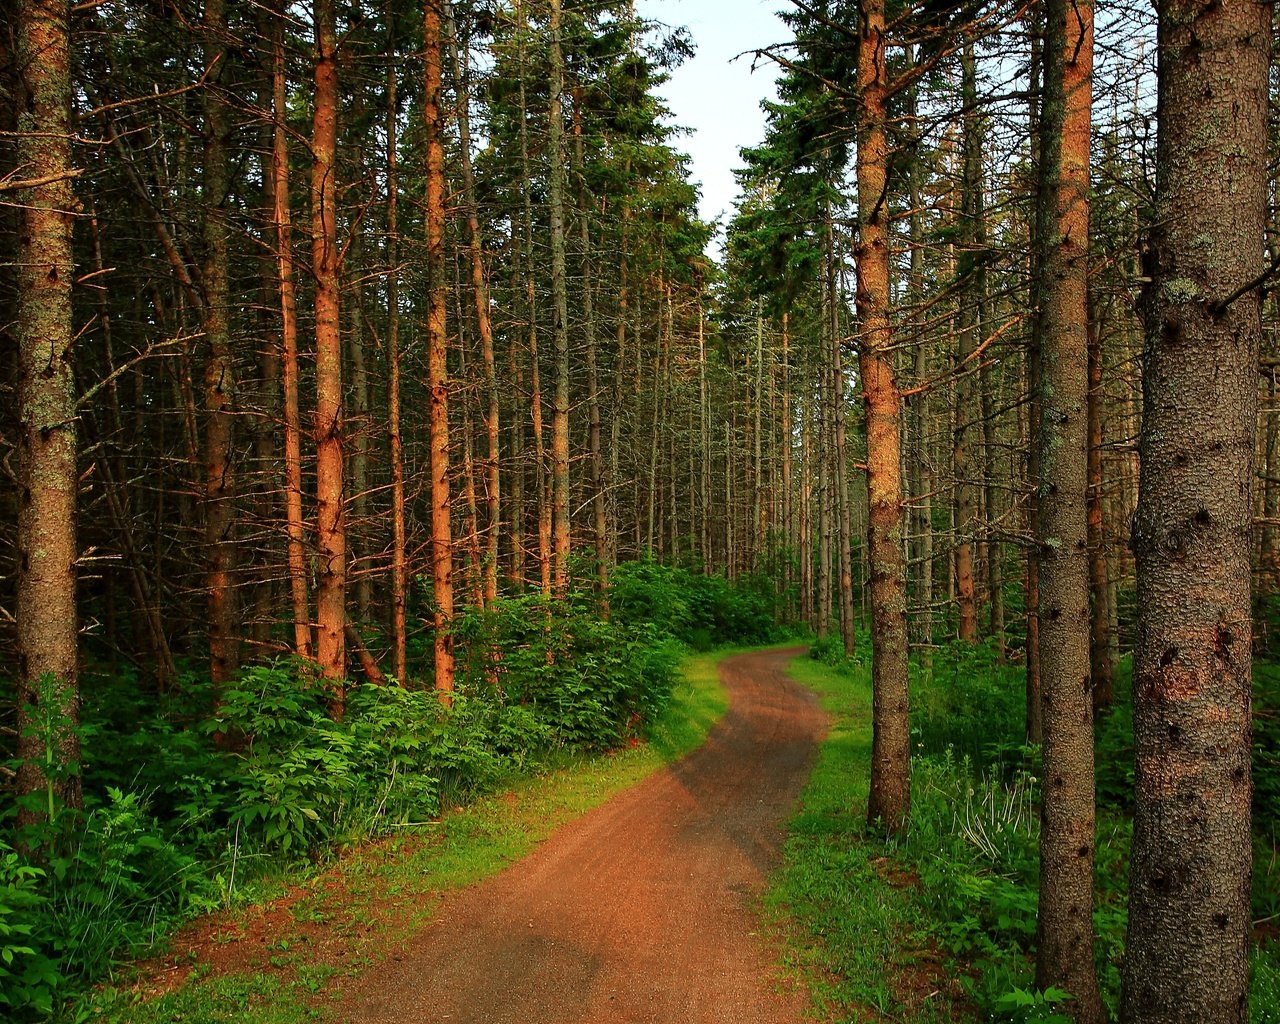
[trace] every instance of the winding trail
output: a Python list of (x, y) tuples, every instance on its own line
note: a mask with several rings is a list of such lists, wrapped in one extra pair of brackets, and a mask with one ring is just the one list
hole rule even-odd
[(797, 649), (734, 656), (719, 669), (731, 696), (730, 708), (701, 748), (556, 833), (527, 858), (484, 883), (446, 897), (430, 924), (409, 941), (402, 956), (369, 969), (349, 993), (339, 1016), (351, 1022), (482, 1024), (713, 1024), (800, 1024), (808, 999), (778, 977), (774, 951), (760, 934), (755, 902), (780, 851), (783, 830), (828, 724), (815, 698), (786, 677), (785, 666)]

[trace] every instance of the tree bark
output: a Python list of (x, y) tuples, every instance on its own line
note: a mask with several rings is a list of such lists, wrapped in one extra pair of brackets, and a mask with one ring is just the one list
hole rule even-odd
[(459, 162), (462, 175), (463, 199), (467, 224), (471, 283), (481, 347), (487, 404), (484, 419), (488, 448), (484, 469), (486, 519), (483, 593), (486, 603), (497, 599), (497, 566), (501, 530), (500, 411), (489, 291), (486, 280), (474, 171), (471, 154), (470, 109), (470, 83), (464, 54), (460, 55), (451, 2), (445, 2), (451, 28), (448, 35), (451, 60), (458, 97)]
[(550, 95), (548, 113), (549, 180), (548, 191), (551, 252), (552, 331), (555, 358), (555, 387), (552, 408), (552, 527), (554, 547), (553, 593), (560, 598), (567, 596), (570, 584), (569, 560), (571, 543), (569, 507), (569, 387), (570, 365), (569, 359), (565, 227), (565, 169), (562, 149), (563, 119), (564, 67), (561, 38), (561, 0), (550, 0)]
[(17, 709), (19, 769), (15, 788), (20, 800), (19, 822), (54, 821), (62, 807), (81, 807), (76, 586), (77, 435), (71, 290), (75, 272), (72, 248), (72, 223), (78, 206), (67, 175), (72, 169), (71, 139), (70, 6), (59, 0), (21, 0), (16, 9), (18, 113), (17, 162), (28, 179), (46, 179), (46, 183), (20, 192), (17, 263), (18, 305), (18, 532), (17, 627), (19, 694)]
[(824, 228), (826, 245), (826, 290), (828, 303), (825, 318), (828, 335), (830, 375), (829, 379), (834, 469), (833, 478), (836, 525), (838, 531), (839, 615), (844, 654), (851, 657), (856, 647), (856, 637), (851, 516), (849, 499), (847, 433), (845, 419), (843, 354), (839, 312), (841, 298), (838, 285), (834, 231), (829, 208)]
[(1026, 548), (1025, 577), (1026, 631), (1025, 662), (1025, 708), (1026, 735), (1029, 743), (1040, 744), (1042, 736), (1039, 594), (1040, 554), (1036, 540), (1040, 535), (1039, 516), (1041, 400), (1043, 313), (1043, 248), (1048, 229), (1044, 183), (1043, 122), (1040, 97), (1043, 87), (1043, 27), (1038, 16), (1039, 8), (1034, 6), (1028, 14), (1028, 30), (1031, 37), (1031, 84), (1028, 119), (1036, 193), (1035, 209), (1029, 229), (1030, 269), (1030, 302), (1033, 312), (1031, 330), (1025, 357), (1029, 397), (1027, 419), (1029, 450), (1027, 465), (1026, 522), (1032, 541)]
[(1268, 81), (1273, 7), (1257, 0), (1165, 0), (1157, 5), (1159, 81), (1156, 204), (1148, 252), (1140, 490), (1133, 530), (1138, 616), (1133, 675), (1136, 798), (1122, 1013), (1127, 1024), (1247, 1022), (1251, 855), (1251, 536), (1261, 312), (1262, 245), (1266, 199)]
[(299, 402), (299, 357), (293, 239), (289, 193), (288, 121), (284, 11), (281, 0), (274, 11), (272, 43), (273, 121), (272, 180), (272, 200), (277, 266), (278, 291), (281, 309), (281, 371), (284, 444), (287, 553), (295, 653), (304, 660), (312, 660), (313, 654), (303, 512), (301, 453), (301, 422)]
[(209, 354), (204, 377), (204, 530), (211, 683), (216, 694), (232, 680), (238, 668), (240, 642), (234, 577), (236, 560), (234, 435), (236, 386), (229, 318), (231, 303), (228, 278), (229, 248), (228, 202), (230, 189), (228, 108), (223, 96), (223, 80), (227, 75), (228, 51), (225, 0), (205, 0), (203, 22), (205, 63), (211, 70), (202, 92), (204, 113), (203, 196), (203, 237), (205, 249), (203, 323)]
[(980, 414), (974, 384), (977, 378), (971, 357), (978, 346), (979, 322), (979, 286), (977, 241), (981, 212), (981, 140), (977, 104), (976, 65), (972, 42), (966, 42), (961, 55), (963, 101), (965, 106), (961, 160), (961, 181), (957, 231), (959, 242), (958, 279), (966, 283), (959, 300), (959, 342), (956, 355), (956, 399), (953, 438), (953, 468), (955, 499), (955, 565), (959, 639), (971, 643), (977, 642), (977, 613), (975, 592), (974, 551), (978, 520), (976, 486), (972, 478), (979, 461), (972, 458), (974, 419)]
[(1110, 706), (1113, 698), (1113, 671), (1110, 640), (1111, 627), (1110, 598), (1104, 528), (1102, 464), (1103, 429), (1102, 414), (1103, 349), (1100, 316), (1095, 312), (1088, 326), (1088, 452), (1086, 506), (1091, 601), (1090, 658), (1094, 712)]
[(453, 557), (450, 512), (448, 384), (446, 320), (448, 295), (444, 248), (445, 208), (441, 41), (441, 18), (435, 0), (427, 0), (424, 9), (425, 92), (423, 112), (426, 140), (427, 343), (431, 487), (432, 570), (434, 600), (434, 686), (444, 703), (450, 703), (455, 680), (455, 666), (452, 630), (453, 608)]
[(1040, 674), (1042, 682), (1043, 776), (1036, 982), (1040, 989), (1056, 986), (1073, 995), (1073, 1017), (1082, 1024), (1098, 1024), (1105, 1019), (1094, 966), (1093, 904), (1095, 831), (1092, 708), (1089, 668), (1089, 602), (1085, 507), (1087, 430), (1087, 362), (1090, 115), (1093, 45), (1091, 0), (1050, 0), (1046, 4), (1043, 188), (1048, 211), (1041, 292), (1043, 309), (1040, 463)]
[[(403, 440), (401, 432), (401, 361), (399, 335), (398, 135), (397, 66), (393, 61), (387, 71), (386, 108), (386, 159), (387, 297), (388, 315), (386, 333), (388, 373), (388, 429), (391, 479), (392, 553), (391, 620), (395, 679), (404, 684), (407, 671), (407, 608), (408, 574), (406, 550), (405, 495)], [(394, 52), (394, 23), (389, 2), (388, 21), (389, 48)]]
[(335, 0), (313, 0), (316, 45), (311, 194), (312, 236), (312, 268), (315, 281), (316, 401), (314, 427), (316, 450), (316, 544), (319, 563), (316, 601), (317, 619), (317, 664), (328, 688), (331, 713), (340, 717), (344, 704), (347, 552), (342, 431), (343, 367), (340, 322), (340, 290), (336, 216), (336, 138), (339, 100)]
[(903, 498), (900, 463), (900, 398), (894, 374), (889, 302), (890, 262), (888, 216), (887, 80), (884, 0), (865, 0), (859, 25), (857, 83), (859, 97), (857, 153), (858, 214), (857, 273), (857, 309), (862, 322), (860, 361), (867, 432), (868, 548), (871, 577), (873, 672), (873, 743), (868, 818), (895, 834), (907, 826), (910, 802), (907, 646), (906, 623), (906, 577), (902, 543)]

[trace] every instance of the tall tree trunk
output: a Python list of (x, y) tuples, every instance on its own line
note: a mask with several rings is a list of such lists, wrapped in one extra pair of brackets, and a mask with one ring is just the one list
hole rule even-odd
[[(783, 585), (785, 597), (784, 613), (786, 621), (791, 621), (795, 613), (793, 601), (793, 589), (796, 585), (795, 560), (798, 545), (792, 546), (796, 534), (793, 528), (794, 506), (792, 491), (793, 456), (792, 445), (793, 440), (792, 407), (790, 385), (790, 330), (789, 313), (783, 312), (781, 326), (782, 359), (780, 368), (781, 378), (781, 416), (779, 430), (782, 516), (781, 545), (784, 556)], [(701, 346), (701, 311), (700, 307), (700, 342)]]
[[(908, 459), (912, 505), (912, 560), (918, 567), (916, 571), (917, 634), (922, 644), (919, 653), (923, 664), (931, 665), (933, 637), (933, 546), (932, 501), (933, 479), (929, 447), (926, 389), (912, 398), (910, 409), (911, 434), (917, 447), (914, 458)], [(912, 134), (912, 157), (909, 164), (910, 211), (909, 220), (910, 250), (909, 298), (913, 306), (923, 301), (925, 284), (924, 274), (925, 234), (922, 189), (924, 170), (920, 149), (919, 106), (918, 86), (914, 80), (907, 93), (908, 111)], [(919, 337), (914, 347), (912, 373), (918, 387), (924, 386), (928, 373), (928, 338)], [(907, 67), (915, 67), (915, 49), (909, 44), (905, 48)]]
[(316, 402), (314, 426), (316, 449), (316, 541), (319, 563), (317, 593), (317, 664), (329, 690), (331, 712), (340, 717), (344, 704), (347, 551), (342, 436), (343, 367), (340, 322), (340, 265), (336, 226), (336, 138), (339, 100), (335, 0), (313, 0), (316, 46), (311, 194), (312, 236), (312, 269), (315, 280)]
[(467, 223), (471, 284), (481, 345), (487, 407), (484, 418), (488, 448), (485, 464), (485, 487), (486, 531), (483, 592), (486, 602), (496, 601), (498, 553), (501, 529), (500, 409), (489, 293), (486, 279), (473, 164), (471, 154), (470, 109), (470, 76), (465, 50), (460, 56), (451, 2), (446, 2), (450, 27), (448, 38), (455, 83), (458, 94), (459, 162), (462, 174), (463, 200)]
[(236, 388), (229, 319), (231, 304), (228, 279), (229, 247), (228, 203), (229, 195), (228, 109), (222, 92), (227, 73), (228, 52), (224, 0), (206, 0), (203, 18), (205, 62), (212, 70), (203, 90), (204, 126), (203, 190), (204, 209), (203, 232), (205, 245), (203, 324), (209, 352), (204, 381), (204, 516), (211, 680), (216, 694), (231, 681), (238, 667), (240, 642), (234, 582), (236, 548), (235, 527), (234, 407)]
[(1268, 83), (1273, 7), (1256, 0), (1228, 0), (1212, 5), (1184, 0), (1158, 3), (1159, 80), (1156, 205), (1149, 250), (1140, 495), (1132, 536), (1136, 558), (1138, 623), (1133, 675), (1136, 802), (1122, 1014), (1127, 1024), (1247, 1022), (1251, 854), (1251, 522), (1261, 317), (1262, 242), (1266, 199)]
[[(350, 517), (348, 523), (348, 558), (355, 585), (355, 619), (362, 624), (369, 620), (372, 601), (372, 582), (368, 554), (369, 509), (370, 385), (364, 340), (365, 317), (363, 290), (363, 278), (369, 271), (365, 265), (364, 222), (360, 220), (352, 225), (344, 266), (350, 300), (348, 304), (349, 342), (347, 346), (350, 359), (351, 383), (351, 414), (343, 425), (350, 442)], [(362, 179), (366, 176), (361, 153), (355, 162)]]
[(1113, 671), (1110, 646), (1110, 599), (1103, 513), (1102, 449), (1103, 441), (1102, 406), (1103, 350), (1100, 317), (1095, 313), (1088, 326), (1088, 448), (1086, 514), (1087, 521), (1091, 602), (1090, 657), (1094, 711), (1109, 707), (1113, 698)]
[[(615, 330), (615, 364), (610, 437), (608, 481), (616, 488), (620, 479), (621, 425), (622, 398), (625, 379), (622, 369), (626, 361), (626, 341), (629, 323), (629, 278), (630, 270), (629, 247), (630, 243), (629, 226), (631, 215), (630, 203), (624, 197), (619, 218), (620, 249), (617, 306), (617, 320)], [(617, 544), (621, 531), (621, 521), (615, 498), (611, 503), (614, 510), (612, 517), (613, 527), (610, 533), (609, 565), (616, 565), (618, 560)], [(631, 170), (630, 161), (624, 162), (624, 176), (629, 179)], [(708, 442), (708, 460), (710, 447)]]
[(565, 227), (565, 170), (562, 147), (563, 119), (564, 67), (561, 38), (561, 0), (550, 0), (550, 93), (548, 115), (549, 182), (548, 190), (551, 254), (552, 326), (555, 361), (555, 389), (552, 410), (552, 519), (554, 550), (553, 592), (558, 598), (567, 596), (570, 584), (569, 564), (570, 548), (569, 483), (569, 386), (570, 364), (569, 359)]
[(714, 563), (712, 546), (711, 507), (711, 440), (710, 409), (708, 389), (705, 329), (705, 314), (701, 290), (698, 297), (698, 340), (700, 472), (699, 486), (701, 514), (702, 562), (704, 574), (711, 574)]
[(811, 435), (812, 431), (811, 402), (807, 400), (803, 403), (801, 416), (800, 459), (801, 480), (800, 484), (798, 525), (800, 570), (799, 575), (801, 620), (814, 626), (813, 581), (812, 500), (813, 480)]
[(858, 188), (857, 309), (862, 322), (860, 361), (867, 433), (868, 549), (871, 577), (873, 669), (873, 743), (868, 818), (895, 834), (905, 829), (909, 814), (909, 740), (906, 614), (906, 577), (902, 543), (903, 498), (900, 465), (900, 397), (894, 375), (889, 300), (890, 261), (888, 219), (887, 79), (884, 0), (865, 0), (859, 25), (857, 82), (858, 96), (857, 182)]
[(76, 204), (70, 185), (72, 140), (69, 5), (58, 0), (22, 0), (16, 6), (18, 114), (17, 163), (26, 179), (47, 182), (21, 192), (17, 258), (18, 310), (18, 528), (17, 629), (19, 698), (17, 708), (19, 766), (15, 792), (33, 801), (20, 810), (19, 821), (54, 820), (62, 807), (81, 807), (76, 586), (77, 437), (71, 290), (75, 272), (72, 248), (72, 219)]
[(817, 500), (818, 554), (817, 586), (818, 590), (816, 608), (818, 619), (816, 632), (819, 638), (826, 637), (829, 631), (832, 613), (831, 571), (832, 567), (831, 550), (832, 519), (831, 510), (831, 467), (834, 446), (831, 442), (830, 410), (829, 347), (825, 347), (819, 361), (818, 403), (818, 445), (814, 455), (818, 464)]
[(1089, 671), (1089, 600), (1085, 511), (1087, 428), (1087, 289), (1089, 218), (1090, 113), (1093, 41), (1091, 0), (1047, 0), (1045, 57), (1043, 195), (1048, 210), (1041, 292), (1043, 304), (1041, 431), (1038, 441), (1042, 479), (1040, 509), (1040, 650), (1043, 716), (1043, 797), (1041, 805), (1040, 892), (1037, 938), (1037, 987), (1059, 987), (1073, 996), (1073, 1016), (1082, 1024), (1104, 1020), (1094, 964), (1093, 904), (1095, 831), (1092, 708)]
[(293, 240), (289, 195), (288, 116), (287, 97), (284, 10), (282, 0), (274, 12), (272, 46), (273, 108), (272, 196), (279, 296), (281, 308), (281, 375), (283, 400), (287, 559), (291, 599), (295, 654), (309, 661), (313, 656), (303, 511), (301, 453), (301, 421), (299, 401), (299, 358)]
[(825, 318), (828, 333), (830, 376), (829, 384), (833, 439), (834, 472), (833, 477), (835, 517), (838, 532), (839, 610), (841, 635), (845, 654), (852, 655), (856, 646), (851, 516), (849, 498), (847, 437), (845, 419), (843, 355), (841, 348), (840, 301), (834, 231), (829, 207), (825, 225), (827, 310)]
[(452, 629), (453, 609), (453, 558), (450, 507), (447, 339), (446, 333), (447, 285), (444, 245), (445, 220), (444, 127), (442, 100), (441, 17), (434, 0), (429, 0), (424, 6), (425, 93), (423, 114), (426, 140), (427, 342), (431, 484), (432, 567), (434, 600), (434, 685), (444, 703), (451, 703), (455, 670)]
[(598, 365), (597, 327), (595, 313), (594, 272), (590, 216), (590, 197), (585, 176), (585, 152), (583, 134), (583, 98), (580, 89), (574, 92), (574, 160), (577, 184), (577, 201), (581, 250), (583, 328), (586, 357), (589, 432), (588, 440), (591, 462), (591, 487), (594, 535), (595, 585), (599, 610), (606, 619), (609, 614), (609, 590), (610, 568), (608, 556), (609, 543), (606, 465), (602, 445), (601, 388)]
[(527, 126), (529, 119), (524, 73), (525, 69), (524, 41), (528, 28), (526, 11), (523, 3), (517, 3), (519, 22), (521, 75), (518, 88), (520, 117), (519, 128), (522, 180), (527, 184), (523, 191), (523, 215), (525, 291), (531, 392), (529, 401), (534, 439), (536, 503), (538, 519), (538, 546), (541, 592), (550, 597), (552, 584), (552, 517), (546, 478), (546, 457), (539, 358), (536, 289), (536, 260), (533, 247), (532, 172)]
[(1033, 7), (1028, 14), (1028, 29), (1031, 36), (1031, 84), (1028, 117), (1036, 193), (1035, 211), (1029, 228), (1031, 329), (1025, 358), (1029, 397), (1027, 419), (1029, 450), (1027, 469), (1026, 520), (1032, 543), (1027, 544), (1025, 570), (1026, 639), (1025, 650), (1025, 731), (1029, 742), (1039, 744), (1042, 737), (1042, 718), (1039, 603), (1040, 553), (1037, 540), (1040, 536), (1039, 516), (1041, 397), (1043, 315), (1044, 241), (1048, 233), (1043, 144), (1044, 129), (1040, 98), (1044, 83), (1043, 28), (1039, 17), (1040, 7)]
[(979, 329), (978, 306), (977, 237), (981, 206), (981, 144), (974, 51), (971, 40), (962, 49), (962, 91), (965, 108), (961, 162), (961, 192), (958, 215), (959, 255), (957, 277), (966, 283), (960, 298), (953, 462), (955, 485), (955, 569), (958, 604), (958, 638), (973, 644), (977, 642), (977, 617), (974, 576), (974, 551), (977, 528), (977, 489), (972, 478), (979, 463), (972, 456), (974, 418), (980, 414), (973, 384), (977, 378), (971, 359), (977, 348)]
[[(403, 684), (407, 674), (407, 609), (408, 571), (406, 554), (405, 492), (403, 442), (401, 431), (401, 363), (399, 333), (398, 137), (397, 66), (393, 60), (387, 69), (386, 110), (386, 149), (387, 307), (386, 348), (388, 368), (388, 428), (391, 482), (392, 550), (391, 621), (395, 678)], [(394, 53), (395, 29), (391, 6), (388, 2), (388, 48)]]

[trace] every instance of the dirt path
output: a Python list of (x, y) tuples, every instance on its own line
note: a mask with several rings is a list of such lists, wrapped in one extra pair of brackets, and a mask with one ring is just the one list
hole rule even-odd
[(722, 663), (721, 674), (731, 694), (731, 708), (700, 750), (564, 828), (527, 858), (491, 880), (446, 898), (431, 923), (405, 947), (402, 956), (373, 967), (356, 983), (339, 1014), (349, 1022), (564, 1024), (568, 1022), (682, 1024), (799, 1024), (807, 999), (779, 979), (753, 907), (780, 849), (782, 832), (827, 724), (813, 697), (785, 678), (784, 669), (794, 650), (737, 656)]

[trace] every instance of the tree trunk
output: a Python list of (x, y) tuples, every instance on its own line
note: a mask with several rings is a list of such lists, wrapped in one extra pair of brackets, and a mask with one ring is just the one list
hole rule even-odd
[[(350, 573), (354, 578), (356, 620), (362, 625), (369, 620), (372, 601), (372, 574), (368, 556), (369, 506), (370, 402), (370, 382), (364, 340), (365, 316), (363, 297), (363, 281), (369, 270), (365, 265), (364, 224), (363, 220), (353, 223), (344, 265), (349, 295), (348, 312), (351, 385), (351, 414), (343, 425), (350, 440), (350, 516), (348, 520), (348, 540)], [(361, 179), (368, 175), (361, 154), (355, 161)]]
[(1095, 314), (1088, 325), (1088, 448), (1086, 514), (1087, 520), (1091, 603), (1090, 658), (1094, 711), (1109, 707), (1113, 698), (1113, 670), (1110, 645), (1110, 598), (1103, 518), (1102, 446), (1103, 442), (1102, 409), (1103, 352), (1100, 316)]
[(830, 372), (829, 378), (831, 417), (833, 429), (833, 477), (835, 516), (838, 533), (839, 611), (841, 635), (845, 654), (850, 657), (855, 650), (856, 638), (851, 517), (849, 497), (847, 436), (845, 420), (844, 381), (839, 312), (840, 300), (838, 285), (834, 232), (828, 207), (825, 228), (827, 309), (825, 318), (828, 335)]
[(568, 310), (566, 277), (565, 210), (565, 169), (562, 148), (563, 119), (564, 67), (561, 39), (561, 0), (550, 0), (550, 94), (548, 116), (549, 181), (548, 189), (551, 253), (552, 329), (555, 357), (555, 386), (552, 415), (552, 527), (554, 546), (553, 592), (557, 597), (566, 598), (570, 586), (569, 445), (569, 377)]
[[(405, 496), (403, 442), (401, 431), (401, 368), (399, 325), (398, 144), (397, 66), (393, 61), (387, 70), (386, 111), (386, 149), (387, 307), (386, 347), (388, 368), (388, 432), (390, 453), (392, 537), (391, 567), (392, 571), (391, 615), (394, 672), (396, 679), (403, 685), (407, 672), (407, 608), (408, 574), (406, 552)], [(394, 54), (394, 24), (388, 3), (388, 46)]]
[(1122, 1013), (1127, 1024), (1247, 1022), (1251, 855), (1251, 524), (1260, 337), (1262, 248), (1266, 196), (1268, 87), (1272, 5), (1251, 0), (1228, 0), (1211, 6), (1189, 0), (1165, 0), (1158, 4), (1159, 80), (1156, 204), (1149, 250), (1140, 495), (1132, 535), (1137, 568), (1138, 625), (1133, 674), (1136, 801)]
[(72, 140), (69, 5), (55, 0), (21, 0), (16, 9), (18, 113), (17, 164), (28, 179), (46, 179), (46, 183), (21, 192), (17, 260), (18, 308), (18, 528), (17, 629), (19, 698), (17, 702), (19, 822), (54, 821), (62, 807), (81, 807), (76, 586), (77, 436), (71, 289), (75, 273), (72, 249), (72, 223), (76, 202), (70, 184)]
[[(933, 628), (933, 551), (932, 498), (933, 480), (927, 430), (927, 391), (922, 391), (911, 399), (910, 410), (911, 434), (917, 447), (913, 457), (908, 460), (912, 507), (911, 518), (912, 560), (916, 565), (916, 596), (917, 635), (921, 643), (919, 654), (923, 664), (930, 665), (932, 660)], [(908, 116), (912, 131), (911, 154), (909, 165), (910, 211), (909, 217), (910, 257), (909, 299), (912, 307), (923, 301), (925, 284), (924, 254), (926, 245), (922, 189), (924, 174), (920, 144), (918, 87), (914, 81), (907, 93)], [(928, 373), (928, 338), (917, 338), (914, 349), (912, 374), (917, 387), (924, 386)], [(905, 48), (908, 69), (916, 64), (914, 49), (909, 43)]]
[(470, 112), (470, 83), (465, 51), (460, 57), (451, 1), (445, 5), (451, 27), (448, 36), (455, 83), (458, 94), (459, 162), (462, 174), (463, 200), (467, 222), (471, 284), (481, 345), (487, 407), (484, 417), (488, 448), (485, 466), (485, 505), (486, 513), (483, 598), (489, 603), (497, 599), (497, 570), (501, 523), (500, 501), (501, 489), (500, 462), (500, 409), (489, 293), (486, 279), (471, 151)]
[[(785, 598), (784, 612), (786, 621), (791, 621), (796, 611), (793, 603), (793, 589), (796, 584), (796, 574), (794, 570), (795, 554), (799, 547), (792, 548), (792, 541), (796, 534), (793, 530), (792, 461), (792, 448), (793, 434), (790, 383), (790, 333), (789, 314), (785, 311), (782, 316), (781, 405), (781, 419), (779, 427), (779, 441), (781, 461), (781, 488), (782, 514), (781, 544), (785, 561), (783, 583)], [(700, 308), (700, 343), (701, 347), (701, 312)]]
[(857, 247), (857, 310), (862, 322), (860, 360), (867, 433), (868, 544), (871, 579), (873, 670), (873, 742), (868, 819), (894, 834), (905, 830), (909, 815), (908, 651), (906, 629), (906, 577), (902, 543), (903, 499), (900, 464), (900, 398), (894, 375), (889, 300), (890, 262), (888, 216), (887, 80), (884, 0), (865, 0), (859, 22), (857, 83), (859, 98), (857, 169), (859, 231)]
[(447, 285), (444, 248), (445, 202), (440, 11), (432, 1), (424, 5), (425, 92), (423, 113), (426, 141), (427, 340), (431, 489), (432, 568), (434, 600), (434, 686), (445, 704), (451, 703), (455, 672), (452, 629), (453, 607), (453, 560), (450, 509), (448, 391), (446, 319), (447, 309)]
[(519, 131), (522, 179), (525, 184), (523, 191), (525, 289), (531, 393), (529, 399), (534, 440), (536, 504), (538, 519), (538, 547), (541, 593), (550, 597), (552, 584), (552, 518), (546, 479), (546, 458), (538, 345), (535, 258), (533, 247), (532, 173), (527, 126), (529, 120), (524, 75), (523, 41), (527, 26), (524, 4), (517, 4), (520, 22), (521, 54), (521, 77), (518, 88), (520, 116)]
[(1043, 305), (1041, 428), (1038, 442), (1042, 483), (1040, 491), (1040, 673), (1042, 682), (1043, 776), (1036, 984), (1041, 989), (1055, 986), (1072, 994), (1075, 1019), (1082, 1024), (1101, 1022), (1105, 1017), (1098, 990), (1094, 961), (1093, 880), (1095, 837), (1092, 708), (1089, 669), (1089, 601), (1085, 509), (1087, 429), (1087, 289), (1089, 218), (1090, 111), (1093, 43), (1091, 0), (1049, 0), (1046, 9), (1043, 171), (1042, 201), (1048, 205), (1041, 293)]
[(205, 246), (203, 324), (209, 351), (204, 380), (204, 513), (207, 603), (209, 619), (210, 677), (216, 694), (233, 679), (239, 663), (239, 636), (234, 579), (236, 555), (235, 521), (234, 408), (236, 389), (229, 320), (231, 304), (228, 279), (229, 233), (227, 206), (229, 195), (228, 111), (222, 92), (227, 75), (225, 0), (205, 0), (203, 25), (205, 64), (212, 69), (204, 88), (203, 233)]
[(316, 543), (319, 563), (317, 593), (317, 664), (329, 690), (331, 713), (340, 717), (344, 704), (346, 600), (346, 534), (342, 429), (343, 367), (340, 322), (339, 254), (336, 227), (336, 137), (339, 100), (335, 0), (314, 0), (316, 50), (311, 193), (312, 237), (312, 267), (315, 280), (316, 402), (314, 428), (316, 448)]
[(699, 291), (698, 314), (698, 346), (700, 471), (699, 487), (701, 512), (702, 564), (704, 574), (711, 574), (714, 563), (712, 544), (711, 509), (711, 433), (706, 354), (705, 319), (702, 295)]
[(958, 635), (963, 642), (977, 642), (977, 617), (974, 572), (974, 551), (977, 528), (977, 489), (972, 478), (979, 461), (972, 458), (973, 423), (979, 412), (974, 385), (977, 375), (971, 358), (977, 349), (979, 332), (978, 303), (977, 235), (981, 208), (981, 142), (977, 104), (976, 68), (972, 42), (966, 42), (962, 52), (962, 91), (965, 107), (961, 164), (961, 191), (958, 214), (959, 259), (956, 278), (966, 283), (960, 297), (953, 463), (955, 495), (955, 570), (958, 605)]
[(272, 196), (279, 296), (281, 307), (281, 374), (283, 401), (287, 560), (291, 599), (295, 654), (305, 660), (312, 660), (313, 654), (303, 513), (301, 456), (301, 422), (299, 402), (299, 363), (293, 241), (289, 195), (289, 173), (284, 9), (280, 6), (275, 12), (272, 43), (273, 109)]
[(1029, 743), (1040, 744), (1042, 736), (1039, 597), (1040, 556), (1037, 538), (1041, 536), (1039, 522), (1040, 453), (1039, 449), (1042, 360), (1043, 310), (1042, 284), (1044, 280), (1043, 261), (1044, 240), (1047, 234), (1047, 205), (1044, 195), (1043, 127), (1039, 97), (1043, 87), (1042, 27), (1038, 15), (1041, 8), (1033, 6), (1028, 16), (1028, 30), (1031, 37), (1031, 84), (1028, 118), (1036, 192), (1035, 210), (1029, 230), (1031, 330), (1025, 357), (1029, 398), (1027, 418), (1028, 457), (1026, 499), (1026, 522), (1032, 541), (1026, 548), (1025, 577), (1026, 633), (1025, 656), (1025, 708), (1026, 735)]

